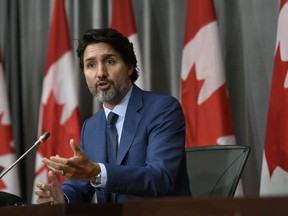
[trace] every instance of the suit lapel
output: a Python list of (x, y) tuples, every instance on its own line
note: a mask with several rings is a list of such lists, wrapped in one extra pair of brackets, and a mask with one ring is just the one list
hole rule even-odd
[(128, 105), (123, 126), (120, 144), (117, 155), (117, 164), (120, 164), (128, 151), (136, 134), (137, 129), (142, 116), (138, 111), (142, 108), (143, 104), (142, 90), (138, 88), (138, 87), (134, 85)]

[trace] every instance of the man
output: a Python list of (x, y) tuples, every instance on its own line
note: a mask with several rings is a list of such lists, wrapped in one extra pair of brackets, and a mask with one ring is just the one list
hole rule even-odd
[[(90, 202), (96, 190), (98, 203), (122, 202), (128, 199), (132, 199), (148, 197), (189, 196), (190, 192), (186, 164), (184, 144), (185, 138), (185, 123), (183, 114), (180, 104), (175, 98), (141, 90), (133, 83), (138, 79), (137, 62), (132, 43), (120, 33), (112, 29), (95, 29), (87, 31), (79, 43), (77, 51), (80, 62), (80, 67), (84, 74), (90, 91), (103, 105), (103, 109), (101, 109), (84, 123), (82, 130), (80, 148), (71, 140), (70, 145), (74, 153), (72, 158), (62, 158), (57, 155), (48, 159), (44, 157), (43, 162), (50, 170), (48, 174), (52, 184), (36, 183), (37, 189), (35, 193), (38, 197), (37, 203), (52, 201), (54, 203), (63, 203)], [(107, 119), (110, 112), (117, 114), (114, 132), (109, 131), (112, 124), (107, 124)], [(67, 179), (61, 186), (55, 175), (62, 175)]]

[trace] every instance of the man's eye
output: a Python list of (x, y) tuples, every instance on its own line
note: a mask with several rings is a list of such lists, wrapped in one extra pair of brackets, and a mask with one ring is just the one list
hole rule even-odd
[(115, 64), (115, 61), (112, 59), (108, 59), (106, 62), (106, 64), (111, 65)]
[(87, 68), (92, 68), (96, 65), (93, 63), (89, 63), (88, 65), (87, 63)]

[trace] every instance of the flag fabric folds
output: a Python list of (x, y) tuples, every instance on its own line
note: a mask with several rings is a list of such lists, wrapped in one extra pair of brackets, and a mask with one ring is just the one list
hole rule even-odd
[(228, 96), (221, 50), (217, 23), (213, 0), (195, 0), (187, 2), (186, 28), (185, 31), (184, 46), (182, 54), (181, 85), (181, 100), (186, 122), (186, 147), (213, 145), (236, 144), (229, 98)]
[[(70, 149), (69, 140), (74, 139), (78, 144), (80, 140), (80, 120), (78, 104), (78, 100), (76, 84), (74, 75), (72, 52), (70, 39), (64, 3), (64, 0), (55, 0), (50, 30), (48, 51), (43, 83), (39, 119), (39, 136), (48, 130), (51, 134), (48, 140), (41, 144), (37, 149), (35, 167), (35, 183), (39, 181), (45, 182), (49, 182), (47, 175), (48, 170), (43, 164), (41, 160), (44, 157), (48, 157), (59, 154), (62, 157), (72, 157), (74, 152)], [(35, 196), (33, 192), (32, 202), (35, 203)], [(59, 180), (61, 183), (64, 179), (59, 176)]]
[(145, 89), (144, 75), (142, 66), (140, 48), (138, 36), (135, 21), (133, 10), (133, 6), (131, 0), (114, 0), (113, 3), (112, 15), (111, 28), (113, 28), (119, 31), (120, 32), (130, 40), (133, 44), (135, 53), (137, 58), (138, 64), (139, 73), (139, 77), (135, 83), (142, 89)]
[(288, 127), (288, 71), (288, 0), (281, 0), (278, 21), (278, 27), (274, 61), (274, 66), (271, 85), (269, 106), (268, 111), (266, 133), (263, 158), (260, 189), (260, 196), (279, 196), (288, 195), (288, 135), (287, 131)]
[[(3, 172), (4, 171), (13, 164), (16, 160), (15, 150), (14, 146), (12, 128), (10, 117), (10, 114), (8, 100), (8, 96), (6, 86), (4, 71), (4, 66), (1, 54), (0, 52), (0, 138), (1, 136), (0, 143), (0, 166), (4, 168)], [(8, 192), (20, 196), (19, 177), (17, 165), (7, 173), (0, 181), (0, 191)]]

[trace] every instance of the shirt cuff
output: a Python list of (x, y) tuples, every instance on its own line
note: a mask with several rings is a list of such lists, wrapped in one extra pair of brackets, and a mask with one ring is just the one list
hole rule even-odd
[(101, 163), (98, 163), (100, 167), (101, 177), (101, 182), (100, 184), (96, 184), (93, 182), (91, 182), (91, 184), (93, 187), (100, 188), (104, 189), (106, 187), (107, 181), (107, 171), (105, 165)]

